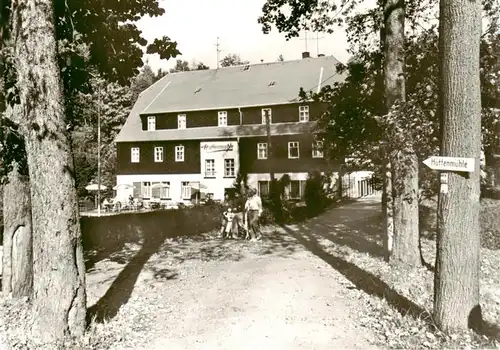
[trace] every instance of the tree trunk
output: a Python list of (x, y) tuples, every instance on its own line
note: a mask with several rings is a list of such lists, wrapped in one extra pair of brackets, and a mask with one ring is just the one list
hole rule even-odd
[(25, 297), (23, 296), (31, 297), (33, 289), (32, 248), (32, 230), (30, 200), (29, 180), (24, 176), (19, 173), (17, 164), (13, 164), (13, 170), (8, 173), (8, 181), (4, 186), (4, 224), (3, 247), (3, 259), (2, 290), (5, 296), (12, 294), (13, 298)]
[[(392, 184), (391, 188), (386, 188), (388, 197), (392, 194), (392, 203), (388, 199), (387, 203), (388, 219), (391, 212), (390, 204), (393, 205), (393, 242), (390, 257), (391, 263), (413, 266), (420, 264), (420, 256), (418, 248), (418, 237), (419, 233), (418, 220), (419, 216), (418, 205), (418, 160), (409, 140), (410, 146), (390, 153), (388, 163), (392, 177), (385, 182)], [(396, 102), (405, 102), (405, 66), (404, 27), (405, 13), (403, 0), (386, 0), (384, 4), (384, 78), (386, 105), (388, 112)]]
[[(389, 161), (387, 145), (381, 145), (380, 152), (382, 184), (382, 199), (381, 204), (383, 216), (383, 220), (385, 227), (385, 233), (383, 242), (385, 255), (384, 258), (388, 262), (392, 251), (394, 230), (393, 221), (393, 208), (392, 185), (392, 180), (391, 169)], [(377, 80), (376, 83), (378, 91), (384, 91), (385, 95), (385, 67), (383, 66), (382, 54), (377, 57), (377, 66), (379, 67)], [(380, 39), (380, 49), (381, 53), (385, 53), (385, 29), (382, 25), (379, 31)], [(380, 110), (380, 114), (384, 114), (389, 111), (381, 105)]]
[[(1, 195), (3, 199), (3, 221), (4, 226), (3, 239), (2, 276), (2, 291), (5, 297), (10, 295), (15, 298), (31, 297), (33, 292), (32, 226), (29, 180), (27, 166), (25, 160), (26, 153), (23, 136), (9, 133), (8, 147), (16, 147), (18, 159), (10, 159), (11, 164), (3, 164), (6, 168), (10, 167)], [(18, 125), (22, 118), (19, 106), (11, 107), (5, 100), (6, 93), (5, 88), (6, 67), (3, 66), (0, 73), (0, 115)], [(12, 45), (8, 31), (9, 18), (3, 18), (3, 23), (0, 27), (0, 48)], [(15, 139), (16, 145), (11, 144)]]
[(338, 178), (337, 195), (339, 199), (340, 200), (342, 201), (344, 197), (343, 194), (343, 177), (345, 173), (344, 165), (342, 164), (340, 164), (338, 174)]
[(481, 116), (479, 48), (481, 29), (481, 2), (462, 0), (440, 0), (440, 35), (439, 39), (441, 59), (440, 88), (440, 104), (442, 123), (442, 137), (441, 152), (442, 156), (471, 157), (475, 158), (475, 169), (473, 173), (449, 173), (448, 186), (441, 185), (438, 204), (438, 220), (434, 307), (434, 315), (437, 325), (444, 331), (464, 330), (478, 325), (481, 320), (481, 313), (479, 301), (480, 247), (479, 217), (480, 205), (480, 170), (479, 161), (481, 146)]
[(83, 334), (86, 324), (86, 307), (85, 274), (73, 164), (68, 136), (66, 130), (62, 87), (56, 57), (53, 4), (51, 0), (19, 0), (13, 11), (13, 34), (15, 45), (15, 65), (17, 74), (20, 102), (27, 128), (25, 136), (30, 178), (33, 228), (33, 258), (34, 286), (33, 309), (34, 316), (33, 337), (37, 342), (51, 342), (63, 339), (66, 335), (77, 336)]
[(394, 161), (393, 173), (398, 182), (393, 185), (393, 194), (394, 202), (393, 206), (394, 216), (394, 227), (393, 248), (390, 257), (391, 264), (400, 265), (404, 265), (412, 267), (421, 265), (422, 264), (419, 246), (419, 242), (418, 189), (418, 160), (415, 154), (405, 154), (400, 151), (395, 153), (393, 157)]
[(386, 235), (385, 234), (384, 240), (385, 260), (389, 261), (393, 249), (394, 233), (394, 207), (392, 191), (392, 176), (391, 171), (390, 162), (383, 160), (382, 171), (383, 177), (382, 200), (382, 207), (384, 219)]

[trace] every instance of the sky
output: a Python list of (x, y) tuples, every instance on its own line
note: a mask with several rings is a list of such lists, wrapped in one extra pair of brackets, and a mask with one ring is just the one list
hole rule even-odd
[[(159, 55), (145, 55), (144, 58), (154, 70), (172, 68), (175, 64), (176, 59), (187, 60), (190, 64), (193, 60), (200, 61), (212, 68), (217, 68), (217, 51), (215, 45), (219, 36), (220, 51), (220, 59), (230, 53), (239, 54), (242, 60), (248, 60), (251, 64), (262, 62), (275, 62), (280, 54), (287, 60), (300, 59), (305, 47), (304, 32), (300, 38), (295, 38), (285, 41), (285, 34), (279, 33), (274, 27), (270, 34), (265, 35), (257, 21), (262, 12), (262, 7), (266, 0), (188, 0), (181, 1), (167, 0), (160, 0), (160, 6), (165, 9), (165, 14), (161, 17), (144, 17), (137, 24), (143, 35), (149, 42), (165, 35), (178, 42), (178, 48), (182, 55), (168, 60), (160, 60)], [(316, 41), (316, 34), (309, 32), (307, 46), (312, 57), (317, 57), (317, 48), (319, 44), (319, 54), (332, 55), (342, 62), (346, 62), (349, 57), (345, 33), (341, 28), (333, 34), (319, 34), (320, 39)]]

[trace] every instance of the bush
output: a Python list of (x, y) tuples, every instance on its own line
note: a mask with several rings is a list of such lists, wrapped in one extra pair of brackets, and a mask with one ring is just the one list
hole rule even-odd
[(327, 194), (324, 188), (325, 183), (322, 175), (318, 172), (310, 172), (306, 181), (304, 196), (305, 201), (307, 209), (309, 215), (316, 215), (324, 210), (328, 203), (327, 198)]
[(272, 212), (267, 205), (263, 203), (263, 211), (259, 221), (261, 225), (270, 225), (275, 223), (276, 222), (274, 216)]

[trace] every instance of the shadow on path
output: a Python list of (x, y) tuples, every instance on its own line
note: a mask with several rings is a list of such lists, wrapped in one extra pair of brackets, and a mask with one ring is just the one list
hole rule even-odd
[(358, 288), (368, 294), (386, 299), (390, 305), (394, 307), (402, 314), (409, 314), (416, 318), (431, 319), (431, 315), (427, 311), (403, 296), (396, 292), (386, 283), (376, 276), (368, 272), (361, 269), (357, 266), (325, 251), (313, 235), (311, 229), (304, 225), (299, 225), (297, 231), (285, 226), (283, 228), (308, 250), (315, 255), (327, 263), (333, 268), (342, 274)]
[[(336, 244), (349, 247), (360, 252), (369, 254), (375, 257), (385, 257), (385, 251), (382, 245), (383, 239), (382, 234), (383, 230), (382, 215), (380, 211), (380, 202), (373, 200), (362, 200), (342, 207), (336, 208), (298, 226), (304, 228)], [(329, 220), (333, 212), (334, 216)]]
[(173, 237), (172, 231), (158, 226), (152, 222), (150, 226), (142, 226), (150, 234), (141, 234), (143, 243), (139, 251), (130, 250), (125, 247), (109, 256), (109, 260), (125, 265), (102, 297), (88, 309), (87, 316), (88, 322), (93, 320), (100, 322), (114, 318), (117, 314), (121, 306), (129, 301), (139, 276), (150, 259), (155, 254), (154, 262), (148, 264), (147, 269), (152, 271), (155, 278), (160, 278), (164, 280), (171, 280), (178, 277), (178, 273), (168, 268), (163, 268), (165, 259), (180, 264), (190, 260), (211, 261), (238, 261), (244, 258), (247, 253), (259, 256), (274, 254), (280, 256), (287, 256), (294, 253), (298, 249), (304, 249), (294, 239), (286, 235), (277, 235), (273, 232), (264, 232), (264, 239), (257, 244), (242, 239), (232, 240), (215, 239), (212, 235), (202, 232), (202, 228), (195, 230), (188, 227), (189, 217), (183, 220), (179, 219), (173, 232), (184, 232), (184, 234)]
[[(393, 290), (390, 286), (378, 277), (339, 257), (328, 253), (318, 241), (316, 237), (320, 237), (340, 246), (346, 246), (358, 251), (367, 253), (378, 258), (384, 258), (384, 248), (377, 242), (382, 242), (382, 216), (380, 210), (380, 202), (373, 200), (361, 201), (334, 209), (304, 223), (297, 225), (285, 225), (281, 227), (309, 251), (327, 263), (333, 268), (342, 274), (358, 288), (368, 294), (383, 298), (393, 307), (404, 315), (408, 314), (415, 318), (425, 320), (429, 326), (434, 326), (431, 313), (402, 295)], [(476, 333), (492, 338), (498, 338), (500, 334), (500, 327), (482, 319), (480, 306), (472, 311), (469, 322), (470, 326)], [(429, 269), (428, 264), (423, 261), (424, 265)]]
[[(115, 317), (121, 306), (127, 303), (132, 293), (137, 280), (144, 266), (153, 254), (157, 252), (167, 237), (197, 235), (218, 226), (216, 208), (211, 211), (207, 210), (175, 211), (166, 211), (158, 213), (150, 213), (132, 216), (132, 220), (141, 221), (130, 230), (134, 242), (143, 241), (142, 248), (130, 259), (130, 252), (123, 251), (125, 239), (113, 242), (113, 237), (108, 234), (110, 242), (100, 242), (108, 246), (118, 243), (118, 252), (111, 258), (115, 261), (123, 263), (128, 262), (99, 301), (87, 310), (87, 323), (93, 320), (100, 322)], [(172, 279), (177, 277), (176, 273), (165, 269), (157, 272), (165, 279)]]
[[(94, 320), (100, 322), (110, 319), (116, 316), (121, 306), (127, 303), (131, 295), (138, 277), (146, 263), (150, 258), (158, 249), (165, 238), (160, 236), (159, 238), (146, 241), (138, 253), (130, 260), (111, 285), (104, 295), (98, 301), (98, 302), (89, 308), (87, 314), (88, 322)], [(177, 277), (177, 273), (171, 272), (162, 272), (164, 279), (173, 279)]]

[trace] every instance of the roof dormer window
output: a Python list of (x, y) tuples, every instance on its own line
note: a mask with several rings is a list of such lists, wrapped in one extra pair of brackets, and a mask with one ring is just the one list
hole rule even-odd
[(156, 130), (156, 117), (154, 116), (148, 116), (147, 119), (147, 129), (148, 131), (152, 131)]
[(177, 118), (178, 124), (178, 129), (186, 129), (186, 114), (178, 114)]

